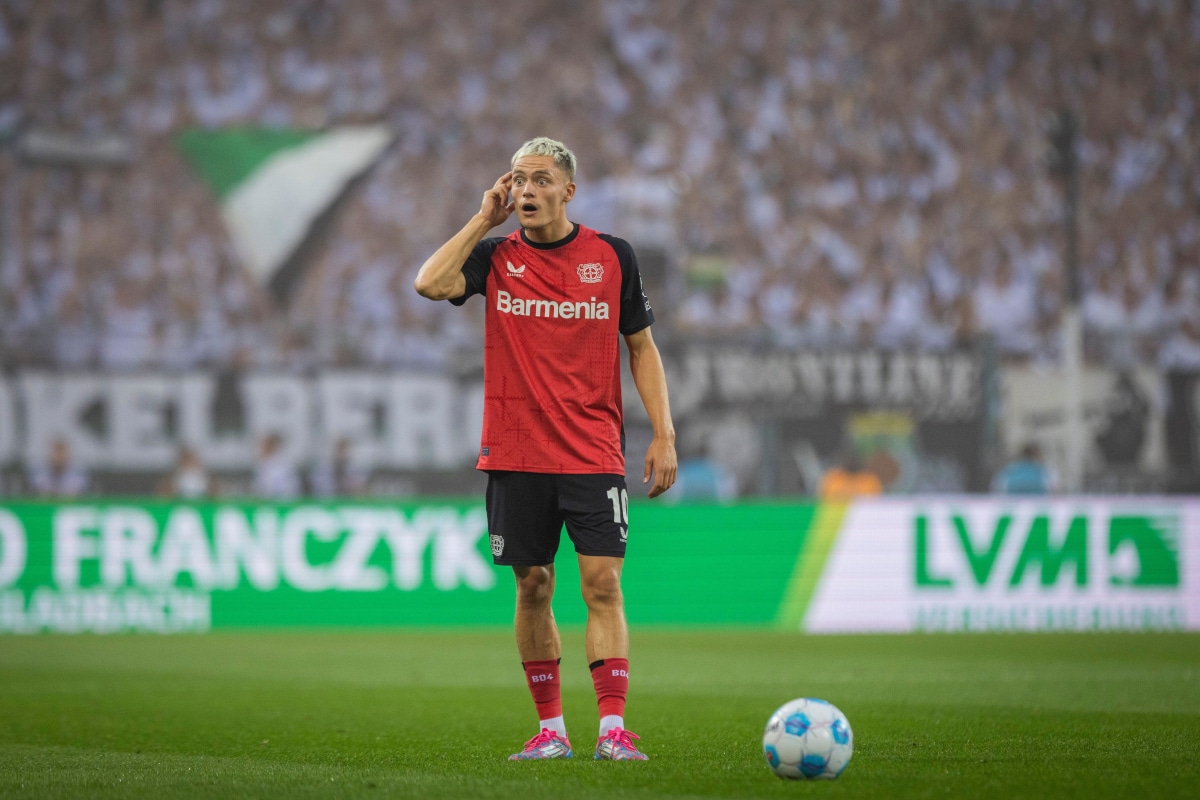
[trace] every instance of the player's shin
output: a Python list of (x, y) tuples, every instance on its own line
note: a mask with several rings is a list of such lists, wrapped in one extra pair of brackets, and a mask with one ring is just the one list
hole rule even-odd
[(624, 711), (628, 689), (629, 675), (628, 659), (623, 658), (611, 658), (597, 660), (590, 665), (593, 682), (596, 693), (600, 719), (599, 733), (603, 738), (612, 728), (624, 728)]
[(560, 659), (549, 660), (529, 661), (522, 662), (528, 686), (536, 707), (541, 728), (547, 728), (566, 738), (566, 731), (562, 708), (560, 677)]

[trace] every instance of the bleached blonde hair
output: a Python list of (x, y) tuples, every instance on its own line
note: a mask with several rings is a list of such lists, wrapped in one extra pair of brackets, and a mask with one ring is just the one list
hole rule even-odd
[(576, 156), (562, 142), (546, 137), (537, 137), (524, 143), (513, 156), (509, 166), (515, 166), (517, 160), (526, 156), (548, 156), (552, 158), (555, 164), (565, 175), (568, 182), (572, 182), (575, 176), (576, 168)]

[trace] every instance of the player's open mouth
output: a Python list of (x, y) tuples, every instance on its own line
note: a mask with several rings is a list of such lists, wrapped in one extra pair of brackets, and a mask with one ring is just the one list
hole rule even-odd
[(521, 206), (522, 213), (533, 213), (537, 211), (536, 205), (528, 203)]

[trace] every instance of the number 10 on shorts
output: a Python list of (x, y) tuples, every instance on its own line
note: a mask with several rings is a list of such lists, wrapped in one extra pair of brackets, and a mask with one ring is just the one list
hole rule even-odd
[(612, 503), (614, 516), (614, 522), (628, 526), (628, 494), (626, 489), (615, 486), (607, 491), (606, 495)]

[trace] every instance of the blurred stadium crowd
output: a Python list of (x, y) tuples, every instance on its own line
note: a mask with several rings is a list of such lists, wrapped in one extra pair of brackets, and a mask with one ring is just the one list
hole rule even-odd
[[(747, 336), (791, 347), (869, 346), (944, 351), (988, 334), (1011, 360), (1055, 360), (1065, 296), (1062, 188), (1046, 168), (1046, 119), (1067, 108), (1080, 116), (1080, 258), (1090, 359), (1200, 368), (1200, 1), (1167, 0), (689, 1), (438, 3), (421, 0), (195, 0), (0, 0), (0, 138), (10, 143), (30, 128), (128, 136), (136, 156), (124, 167), (75, 169), (22, 162), (14, 147), (0, 148), (0, 359), (11, 365), (183, 370), (203, 366), (440, 366), (457, 346), (478, 346), (481, 304), (464, 311), (420, 300), (410, 287), (423, 258), (466, 220), (520, 142), (540, 133), (564, 140), (581, 157), (575, 220), (625, 236), (666, 263), (655, 303), (664, 334)], [(369, 121), (389, 124), (396, 143), (345, 203), (291, 304), (280, 304), (241, 269), (210, 192), (183, 160), (174, 137), (186, 129), (260, 126), (310, 129)]]

